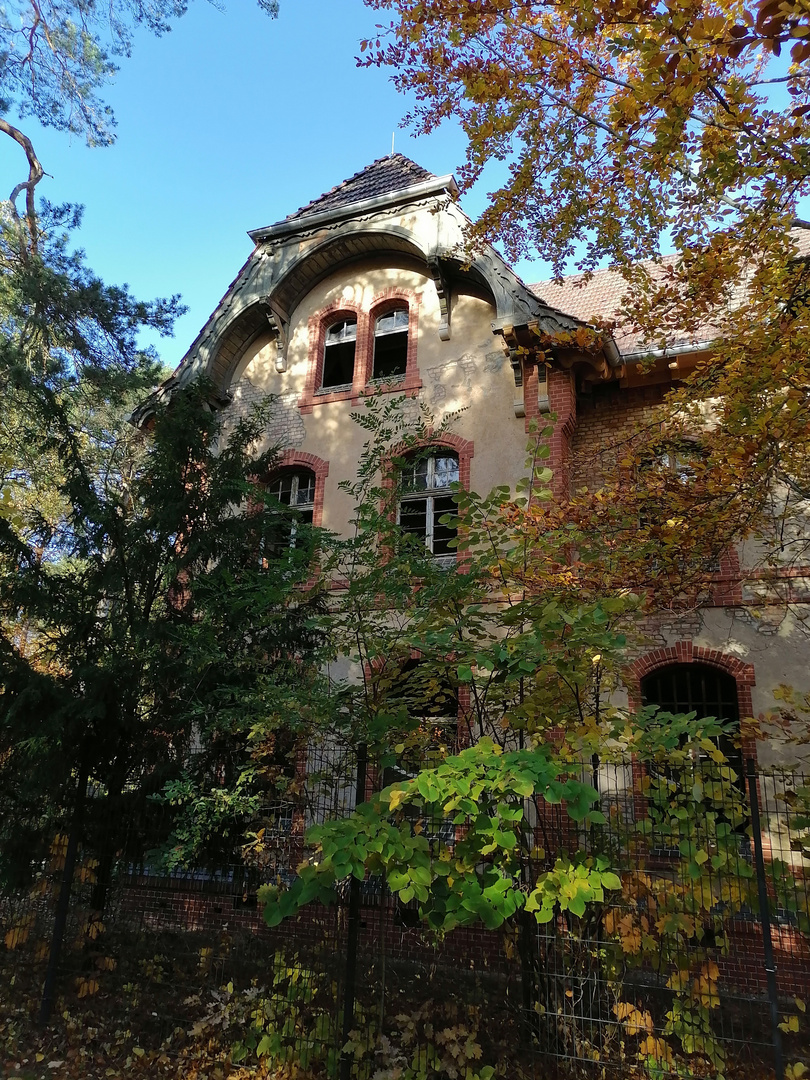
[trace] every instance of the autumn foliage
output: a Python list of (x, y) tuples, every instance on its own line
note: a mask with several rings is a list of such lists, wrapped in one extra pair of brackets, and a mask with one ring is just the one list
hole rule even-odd
[[(752, 8), (737, 0), (666, 3), (643, 0), (540, 0), (368, 0), (369, 7), (394, 16), (362, 45), (361, 64), (390, 66), (394, 83), (417, 100), (407, 120), (419, 133), (434, 130), (450, 117), (460, 122), (468, 141), (461, 188), (470, 188), (491, 161), (508, 161), (508, 175), (470, 231), (469, 243), (499, 243), (512, 260), (538, 253), (558, 274), (612, 264), (627, 280), (620, 308), (600, 328), (634, 336), (639, 348), (677, 355), (683, 344), (702, 347), (696, 362), (683, 366), (645, 455), (663, 454), (672, 438), (697, 438), (701, 449), (698, 483), (666, 492), (661, 515), (678, 545), (689, 528), (709, 550), (722, 538), (749, 533), (763, 536), (772, 562), (804, 562), (807, 534), (801, 516), (810, 486), (808, 404), (810, 333), (807, 303), (808, 222), (801, 214), (810, 176), (807, 115), (810, 102), (806, 55), (810, 21), (806, 4), (768, 1)], [(624, 479), (645, 483), (643, 455), (631, 445), (623, 456), (633, 460), (606, 485), (621, 499), (631, 491)]]

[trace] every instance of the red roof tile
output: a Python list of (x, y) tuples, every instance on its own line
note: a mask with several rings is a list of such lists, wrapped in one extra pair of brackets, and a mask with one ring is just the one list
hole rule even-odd
[[(629, 286), (619, 271), (612, 269), (596, 270), (589, 279), (583, 274), (570, 275), (557, 282), (550, 280), (538, 282), (527, 286), (545, 302), (587, 323), (598, 321), (615, 321), (614, 339), (621, 353), (626, 354), (645, 349), (644, 336), (637, 332), (623, 315), (623, 302)], [(687, 345), (710, 341), (718, 335), (718, 327), (709, 321), (690, 334), (670, 334), (667, 347), (674, 350)], [(676, 264), (679, 256), (672, 254), (663, 257), (660, 262), (645, 261), (640, 264), (647, 267), (654, 281), (665, 273), (666, 269)], [(792, 235), (801, 258), (810, 255), (810, 235), (805, 231), (796, 230)]]

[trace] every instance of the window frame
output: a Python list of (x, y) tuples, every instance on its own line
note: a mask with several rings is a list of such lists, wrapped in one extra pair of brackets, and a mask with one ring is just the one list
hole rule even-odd
[[(368, 339), (362, 383), (352, 403), (359, 404), (364, 396), (379, 393), (399, 392), (413, 397), (423, 384), (419, 372), (417, 359), (419, 314), (422, 297), (420, 292), (391, 288), (374, 297), (368, 309)], [(396, 310), (408, 310), (407, 345), (405, 372), (400, 376), (375, 378), (373, 373), (377, 320)]]
[[(383, 384), (404, 381), (407, 376), (410, 345), (410, 315), (409, 306), (404, 301), (395, 304), (376, 315), (373, 321), (373, 331), (371, 339), (371, 362), (368, 383)], [(381, 339), (405, 334), (402, 371), (387, 375), (377, 375), (375, 371), (378, 343)], [(379, 329), (379, 323), (393, 315), (395, 320), (394, 325), (391, 329)], [(400, 315), (405, 315), (404, 327), (397, 328), (396, 318)]]
[[(415, 464), (421, 459), (426, 461), (425, 488), (405, 491), (402, 484), (404, 469), (400, 467), (397, 478), (398, 487), (396, 507), (396, 525), (402, 529), (401, 513), (403, 504), (425, 503), (425, 528), (424, 535), (411, 531), (401, 530), (408, 535), (419, 536), (423, 541), (428, 554), (438, 562), (446, 563), (455, 562), (459, 547), (438, 553), (434, 551), (435, 528), (438, 523), (435, 505), (436, 500), (452, 498), (456, 494), (452, 484), (461, 484), (461, 465), (459, 453), (453, 447), (437, 446), (414, 451), (409, 457)], [(456, 470), (456, 478), (449, 483), (437, 487), (430, 482), (436, 478), (436, 462), (439, 458), (455, 458)], [(438, 517), (454, 511), (448, 509), (439, 510)], [(458, 543), (458, 529), (452, 537)]]
[[(319, 367), (319, 384), (315, 390), (316, 395), (329, 394), (340, 394), (351, 390), (354, 384), (355, 374), (358, 360), (359, 322), (357, 316), (345, 315), (330, 320), (324, 327), (322, 354)], [(328, 353), (329, 349), (335, 346), (339, 347), (351, 341), (354, 343), (352, 362), (351, 378), (346, 382), (336, 383), (325, 385), (324, 380), (326, 376)], [(354, 334), (330, 341), (330, 332), (340, 324), (344, 329), (350, 324), (354, 325)]]
[(315, 479), (312, 509), (312, 528), (323, 528), (323, 515), (326, 478), (329, 473), (329, 462), (314, 455), (293, 450), (286, 450), (265, 475), (254, 478), (258, 484), (266, 489), (276, 478), (285, 473), (307, 471), (313, 474)]
[[(400, 393), (414, 398), (423, 384), (419, 374), (417, 358), (419, 309), (422, 297), (421, 292), (391, 287), (374, 296), (368, 305), (348, 303), (341, 299), (328, 305), (310, 317), (308, 326), (309, 336), (307, 377), (298, 405), (301, 414), (309, 414), (317, 407), (339, 401), (350, 401), (352, 405), (359, 405), (366, 396), (382, 393)], [(394, 310), (407, 308), (408, 313), (406, 371), (395, 377), (373, 378), (374, 349), (376, 320)], [(333, 387), (323, 387), (327, 331), (335, 324), (349, 319), (355, 319), (357, 324), (354, 367), (352, 382)]]
[[(439, 437), (416, 447), (402, 443), (392, 448), (386, 464), (383, 468), (383, 480), (382, 485), (386, 492), (380, 507), (393, 523), (398, 524), (400, 497), (396, 487), (399, 482), (401, 463), (421, 451), (438, 451), (447, 450), (456, 454), (458, 459), (458, 481), (460, 490), (467, 491), (471, 490), (471, 464), (475, 451), (475, 443), (453, 433), (444, 433)], [(468, 567), (468, 558), (463, 539), (459, 535), (459, 542), (453, 554), (459, 570), (464, 573)], [(438, 557), (446, 560), (450, 563), (450, 555)]]
[[(417, 761), (409, 759), (407, 749), (379, 773), (380, 788), (406, 783), (414, 779), (429, 760), (430, 754), (439, 752), (443, 745), (447, 755), (458, 753), (462, 745), (462, 707), (459, 687), (454, 687), (447, 676), (442, 680), (442, 704), (449, 706), (437, 712), (419, 712), (409, 706), (409, 683), (415, 672), (418, 685), (420, 668), (425, 660), (415, 654), (401, 664), (385, 695), (388, 702), (405, 704), (412, 719), (418, 719), (420, 731), (428, 738), (425, 745), (417, 748), (420, 756)], [(412, 805), (404, 808), (404, 815), (414, 824), (423, 820), (425, 837), (452, 848), (456, 840), (456, 828), (446, 816), (440, 822), (424, 818)]]
[[(303, 523), (314, 527), (317, 485), (317, 475), (310, 466), (299, 464), (277, 468), (264, 482), (266, 492), (288, 511), (289, 535), (287, 542), (283, 544), (273, 545), (274, 557), (283, 558), (282, 546), (291, 551), (297, 549), (296, 538), (299, 524)], [(287, 476), (291, 478), (289, 503), (285, 502), (270, 490), (271, 485), (282, 483)], [(300, 480), (306, 475), (307, 490), (311, 489), (312, 499), (304, 503), (292, 500), (300, 490)], [(263, 561), (270, 559), (270, 552), (263, 553)], [(305, 515), (300, 520), (298, 515)], [(308, 513), (309, 519), (305, 517)]]
[[(715, 666), (702, 661), (687, 662), (675, 660), (656, 667), (640, 678), (639, 686), (642, 703), (646, 705), (656, 705), (663, 711), (675, 714), (695, 711), (697, 718), (714, 716), (716, 720), (731, 723), (739, 735), (741, 719), (739, 689), (734, 675)], [(730, 765), (737, 771), (739, 777), (743, 777), (744, 767), (742, 751), (732, 743), (733, 735), (716, 736), (712, 740), (726, 756)], [(655, 682), (661, 683), (665, 679), (671, 679), (671, 693), (659, 693), (654, 696), (664, 700), (650, 700), (650, 692)], [(684, 680), (685, 690), (681, 694), (676, 681), (679, 677)], [(707, 686), (707, 680), (713, 680), (711, 691)], [(724, 710), (730, 715), (721, 715)]]

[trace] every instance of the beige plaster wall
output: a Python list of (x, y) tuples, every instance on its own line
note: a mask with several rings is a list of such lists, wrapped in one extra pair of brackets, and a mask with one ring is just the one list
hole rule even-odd
[[(367, 435), (351, 418), (352, 412), (363, 408), (345, 400), (316, 404), (312, 412), (301, 415), (297, 405), (305, 390), (310, 360), (309, 319), (336, 302), (352, 304), (367, 310), (376, 296), (392, 287), (415, 293), (419, 299), (417, 362), (422, 384), (415, 401), (426, 404), (438, 423), (448, 414), (463, 410), (450, 427), (455, 434), (475, 443), (471, 467), (471, 487), (482, 494), (499, 484), (514, 484), (523, 475), (526, 439), (524, 421), (515, 417), (514, 402), (516, 394), (512, 369), (500, 338), (492, 334), (493, 306), (481, 296), (455, 293), (451, 299), (451, 340), (443, 341), (439, 338), (440, 306), (433, 280), (414, 269), (371, 260), (346, 267), (323, 280), (304, 299), (292, 315), (286, 372), (276, 372), (277, 346), (267, 335), (250, 346), (238, 367), (231, 389), (235, 399), (229, 411), (233, 417), (252, 400), (267, 394), (277, 395), (268, 432), (268, 441), (329, 461), (324, 500), (323, 527), (339, 532), (345, 531), (352, 509), (349, 497), (337, 488), (340, 480), (353, 476)], [(410, 402), (405, 407), (417, 416), (419, 408)]]

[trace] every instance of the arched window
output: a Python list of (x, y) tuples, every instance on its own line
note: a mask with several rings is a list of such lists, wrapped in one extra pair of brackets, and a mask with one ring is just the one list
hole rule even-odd
[[(656, 669), (641, 680), (641, 690), (643, 702), (649, 705), (657, 705), (661, 710), (673, 713), (696, 712), (697, 718), (713, 717), (718, 720), (731, 721), (737, 731), (740, 719), (736, 680), (729, 674), (707, 664), (695, 663), (680, 663)], [(742, 757), (740, 749), (734, 745), (732, 736), (724, 735), (717, 739), (718, 745), (740, 778), (742, 777)]]
[(372, 378), (376, 380), (391, 380), (403, 378), (406, 374), (408, 351), (409, 312), (407, 307), (400, 307), (379, 316), (376, 320), (374, 332), (374, 349), (372, 369)]
[(331, 324), (326, 330), (324, 342), (323, 370), (321, 384), (321, 389), (330, 389), (338, 387), (350, 387), (353, 382), (357, 335), (357, 320), (353, 318), (345, 318)]
[[(458, 741), (459, 702), (457, 693), (449, 680), (431, 666), (417, 659), (411, 659), (403, 664), (386, 694), (387, 701), (393, 709), (404, 706), (411, 725), (417, 726), (418, 738), (413, 746), (397, 757), (397, 761), (384, 769), (381, 778), (383, 787), (412, 780), (424, 768), (438, 765), (446, 754), (456, 752)], [(446, 844), (452, 844), (455, 834), (454, 826), (449, 819), (421, 821), (427, 839), (437, 839)], [(405, 809), (405, 817), (415, 824), (420, 820), (420, 813), (414, 806)]]
[(416, 454), (403, 466), (400, 476), (400, 498), (398, 512), (398, 523), (403, 532), (422, 540), (430, 553), (436, 556), (454, 555), (455, 549), (451, 545), (458, 535), (455, 526), (442, 523), (441, 518), (448, 514), (455, 514), (456, 508), (452, 485), (459, 482), (459, 459), (457, 453), (442, 448)]
[(281, 505), (277, 519), (272, 528), (272, 532), (265, 546), (267, 553), (278, 557), (291, 548), (295, 548), (300, 537), (301, 526), (312, 525), (315, 501), (316, 477), (314, 472), (305, 468), (290, 468), (277, 473), (266, 482), (267, 492)]

